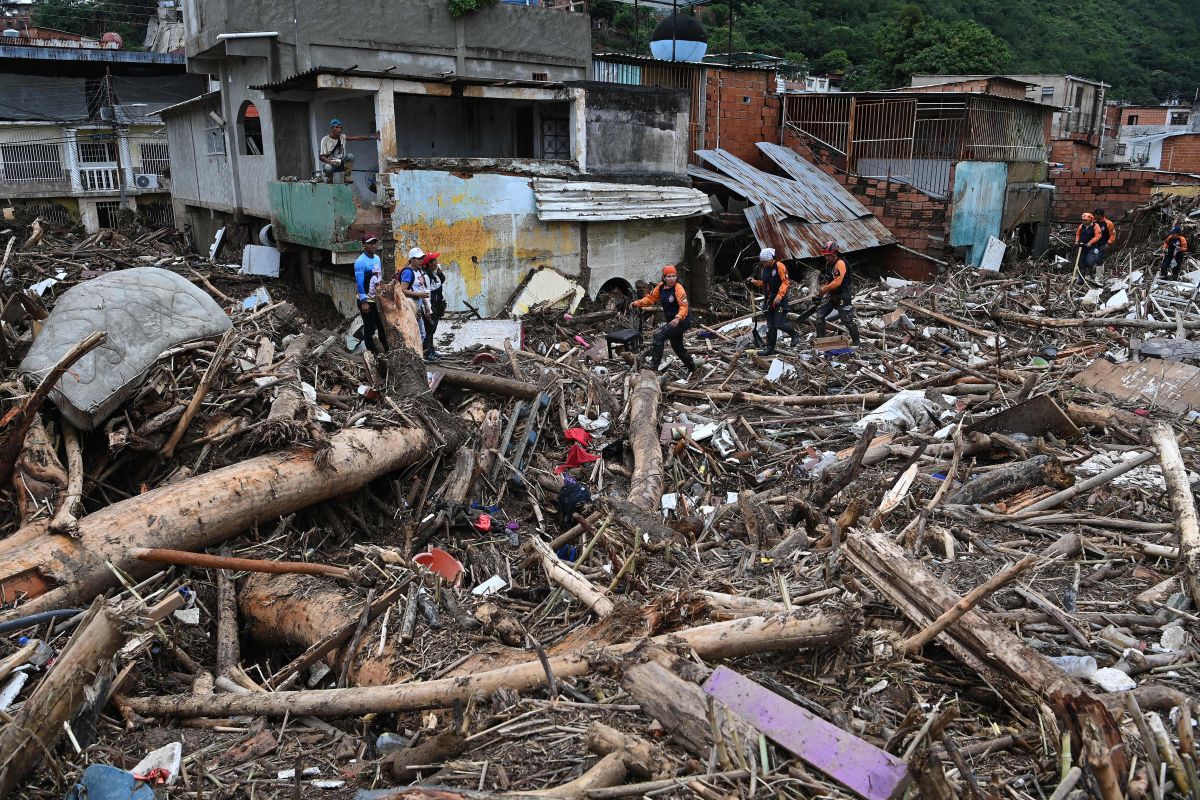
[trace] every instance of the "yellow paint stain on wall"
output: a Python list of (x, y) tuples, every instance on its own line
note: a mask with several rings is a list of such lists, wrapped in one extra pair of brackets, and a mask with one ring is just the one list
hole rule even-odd
[[(486, 228), (481, 218), (471, 218), (450, 222), (439, 220), (428, 220), (423, 214), (415, 223), (397, 226), (396, 236), (397, 242), (414, 240), (423, 251), (440, 253), (439, 262), (447, 266), (456, 265), (463, 278), (468, 297), (476, 297), (483, 293), (483, 274), (480, 267), (488, 252), (499, 246), (496, 234)], [(398, 247), (397, 256), (398, 267), (405, 259)]]
[(580, 245), (575, 224), (568, 222), (535, 223), (532, 228), (518, 230), (516, 243), (514, 249), (514, 256), (518, 259), (548, 259), (565, 254), (578, 252)]

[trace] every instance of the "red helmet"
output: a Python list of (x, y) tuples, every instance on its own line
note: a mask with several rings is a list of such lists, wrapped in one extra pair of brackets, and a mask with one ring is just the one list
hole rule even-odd
[(821, 255), (833, 255), (838, 254), (839, 251), (835, 241), (828, 241), (823, 244)]

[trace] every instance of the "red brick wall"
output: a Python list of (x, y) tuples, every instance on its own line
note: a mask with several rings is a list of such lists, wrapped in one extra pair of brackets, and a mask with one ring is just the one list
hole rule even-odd
[(1080, 171), (1085, 169), (1093, 171), (1096, 167), (1098, 148), (1091, 146), (1083, 141), (1071, 139), (1060, 139), (1051, 142), (1050, 161), (1063, 164), (1066, 170)]
[(1056, 222), (1078, 222), (1082, 213), (1091, 211), (1096, 208), (1103, 208), (1109, 218), (1116, 220), (1127, 211), (1149, 202), (1153, 187), (1153, 174), (1149, 172), (1129, 170), (1116, 171), (1064, 172), (1054, 178), (1056, 189), (1051, 219)]
[(701, 149), (715, 149), (718, 145), (718, 130), (720, 148), (755, 166), (766, 165), (756, 145), (759, 141), (778, 142), (781, 113), (774, 73), (766, 71), (725, 69), (711, 66), (707, 68), (705, 131)]
[(1165, 171), (1194, 173), (1200, 171), (1200, 134), (1184, 134), (1164, 139), (1162, 143), (1162, 153), (1160, 163), (1160, 169)]
[[(949, 201), (936, 199), (900, 183), (849, 175), (844, 172), (844, 157), (810, 139), (789, 135), (786, 145), (833, 177), (850, 191), (906, 247), (942, 260), (946, 255), (944, 242), (948, 241)], [(927, 259), (890, 246), (882, 250), (875, 264), (902, 277), (913, 280), (925, 280), (935, 272), (937, 265)], [(931, 235), (941, 240), (936, 243)]]
[(1138, 117), (1136, 125), (1141, 126), (1152, 125), (1150, 126), (1166, 125), (1168, 111), (1188, 109), (1171, 108), (1156, 106), (1143, 107), (1133, 106), (1121, 108), (1120, 125), (1127, 125), (1130, 114)]

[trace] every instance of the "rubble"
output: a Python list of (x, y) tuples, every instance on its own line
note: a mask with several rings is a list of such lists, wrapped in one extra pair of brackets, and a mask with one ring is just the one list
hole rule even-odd
[[(1200, 543), (1193, 486), (1199, 477), (1189, 380), (1177, 379), (1187, 347), (1146, 342), (1184, 343), (1200, 323), (1194, 292), (1153, 277), (1157, 230), (1177, 218), (1194, 227), (1186, 201), (1158, 199), (1126, 222), (1146, 232), (1074, 287), (1070, 260), (1020, 263), (998, 273), (952, 266), (932, 283), (856, 279), (863, 348), (807, 340), (765, 359), (755, 354), (753, 312), (740, 279), (714, 285), (712, 307), (685, 338), (700, 367), (688, 380), (672, 355), (656, 374), (635, 359), (636, 339), (609, 350), (606, 333), (639, 328), (614, 297), (583, 305), (576, 292), (536, 289), (517, 326), (448, 318), (439, 330), (444, 360), (427, 365), (404, 347), (378, 358), (362, 352), (340, 318), (284, 277), (268, 279), (185, 254), (167, 234), (70, 240), (44, 230), (40, 243), (7, 251), (0, 454), (11, 454), (0, 543), (0, 793), (51, 799), (104, 765), (160, 792), (221, 796), (501, 797), (901, 797), (1183, 796), (1194, 790)], [(223, 324), (175, 334), (128, 377), (113, 408), (76, 404), (92, 424), (43, 401), (84, 374), (62, 343), (36, 369), (19, 366), (45, 347), (71, 297), (151, 268), (220, 309)], [(384, 314), (399, 343), (415, 322), (406, 303), (389, 297)], [(97, 323), (79, 347), (112, 347), (118, 333)]]

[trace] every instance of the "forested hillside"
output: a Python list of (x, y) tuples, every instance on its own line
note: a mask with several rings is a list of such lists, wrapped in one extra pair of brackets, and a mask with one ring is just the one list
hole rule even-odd
[[(1074, 74), (1111, 83), (1110, 97), (1139, 102), (1163, 101), (1175, 97), (1191, 102), (1200, 81), (1200, 2), (1193, 0), (1058, 0), (922, 0), (908, 5), (895, 0), (734, 0), (734, 48), (785, 56), (816, 71), (837, 70), (846, 72), (845, 89), (878, 89), (905, 85), (912, 72), (1041, 72)], [(593, 14), (609, 27), (596, 34), (596, 49), (629, 48), (635, 46), (633, 7), (613, 0), (592, 0)], [(727, 46), (727, 5), (712, 3), (697, 11), (710, 33), (710, 52), (723, 52)], [(645, 11), (639, 36), (643, 50), (654, 22)]]

